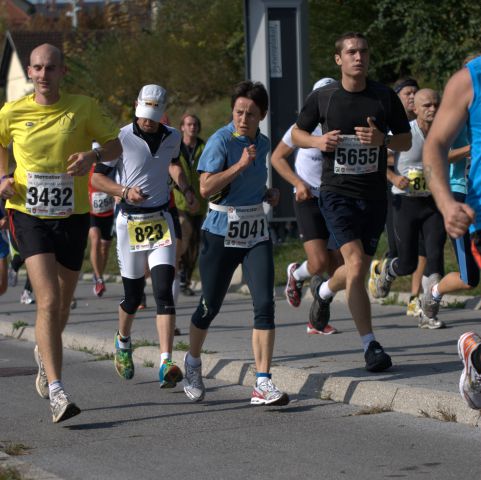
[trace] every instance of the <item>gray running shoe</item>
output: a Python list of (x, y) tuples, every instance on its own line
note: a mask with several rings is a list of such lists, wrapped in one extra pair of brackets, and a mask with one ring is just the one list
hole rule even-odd
[(81, 411), (77, 405), (71, 401), (69, 397), (64, 390), (60, 390), (51, 397), (50, 402), (50, 406), (52, 414), (53, 423), (57, 423), (68, 419), (79, 414)]
[(435, 317), (434, 318), (430, 318), (423, 314), (421, 314), (420, 319), (418, 325), (419, 328), (424, 329), (441, 329), (446, 327), (445, 323)]
[(8, 286), (10, 287), (14, 287), (17, 285), (18, 279), (18, 274), (13, 268), (9, 267), (8, 268)]
[(203, 383), (202, 376), (202, 364), (197, 367), (193, 367), (187, 363), (187, 353), (184, 358), (184, 366), (185, 374), (183, 382), (184, 382), (184, 391), (188, 398), (193, 401), (196, 402), (202, 401), (205, 395), (205, 387)]
[(389, 265), (392, 260), (387, 258), (383, 260), (381, 267), (379, 275), (375, 279), (375, 286), (376, 294), (375, 298), (385, 298), (389, 293), (393, 282), (396, 278), (389, 275)]
[(38, 350), (38, 345), (35, 345), (34, 352), (34, 357), (38, 367), (38, 371), (36, 379), (36, 389), (40, 397), (47, 399), (49, 398), (49, 387), (47, 378), (42, 360)]
[(432, 294), (432, 288), (441, 280), (441, 276), (438, 274), (431, 274), (428, 279), (426, 287), (426, 291), (421, 297), (421, 308), (423, 313), (426, 317), (434, 319), (436, 317), (440, 307), (440, 301), (435, 300)]
[(324, 330), (330, 319), (330, 305), (333, 299), (332, 297), (326, 300), (321, 298), (318, 292), (320, 286), (324, 281), (319, 275), (314, 275), (310, 281), (310, 288), (313, 299), (309, 314), (309, 321), (310, 325), (318, 330)]

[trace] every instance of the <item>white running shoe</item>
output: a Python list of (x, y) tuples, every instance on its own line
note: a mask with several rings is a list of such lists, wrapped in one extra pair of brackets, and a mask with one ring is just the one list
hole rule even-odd
[(481, 339), (475, 332), (466, 332), (458, 339), (458, 352), (459, 356), (463, 362), (464, 367), (459, 382), (459, 389), (462, 396), (468, 404), (471, 409), (481, 409), (481, 374), (478, 373), (474, 367), (471, 358), (473, 353), (481, 344)]
[(446, 327), (445, 323), (441, 320), (440, 321), (437, 317), (431, 318), (428, 317), (422, 312), (420, 316), (418, 324), (418, 328), (425, 329), (441, 329)]
[(282, 392), (275, 386), (270, 378), (267, 378), (254, 387), (250, 401), (251, 405), (276, 405), (280, 406), (287, 405), (290, 400), (286, 392)]
[(33, 292), (30, 291), (25, 289), (22, 294), (20, 299), (20, 303), (28, 305), (35, 303), (35, 300)]
[(54, 394), (50, 400), (50, 407), (51, 409), (53, 422), (56, 423), (66, 420), (81, 413), (80, 408), (74, 403), (70, 399), (68, 395), (64, 390), (60, 390)]
[(34, 357), (38, 367), (38, 371), (36, 379), (36, 389), (40, 397), (45, 399), (49, 399), (49, 390), (48, 381), (42, 360), (38, 350), (38, 345), (35, 345), (34, 352)]

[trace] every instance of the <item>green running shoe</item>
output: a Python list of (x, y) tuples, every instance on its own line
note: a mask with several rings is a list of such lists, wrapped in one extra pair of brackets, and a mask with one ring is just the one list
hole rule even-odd
[(115, 340), (114, 342), (116, 351), (115, 354), (114, 362), (116, 370), (120, 377), (124, 379), (129, 380), (134, 377), (134, 365), (132, 357), (132, 348), (124, 349), (120, 348), (119, 343), (119, 333), (117, 332), (115, 336)]
[(183, 375), (181, 369), (170, 360), (164, 360), (159, 370), (159, 376), (160, 388), (174, 388), (178, 382), (182, 381)]

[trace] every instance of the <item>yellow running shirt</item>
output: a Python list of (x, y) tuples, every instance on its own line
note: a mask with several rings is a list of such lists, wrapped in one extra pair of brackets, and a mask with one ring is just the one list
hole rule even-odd
[(73, 214), (85, 213), (89, 211), (88, 185), (88, 174), (81, 177), (70, 177), (66, 174), (68, 157), (73, 153), (90, 151), (93, 139), (102, 145), (108, 141), (117, 138), (119, 131), (112, 119), (103, 112), (95, 100), (87, 96), (62, 93), (58, 102), (52, 105), (41, 105), (36, 103), (32, 94), (15, 101), (6, 103), (0, 111), (0, 144), (6, 148), (13, 140), (13, 151), (16, 164), (14, 175), (16, 195), (7, 201), (6, 207), (44, 218), (63, 218)]

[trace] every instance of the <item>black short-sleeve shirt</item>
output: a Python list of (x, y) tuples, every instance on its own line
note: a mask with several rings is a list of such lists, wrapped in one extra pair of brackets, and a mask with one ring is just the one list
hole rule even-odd
[(410, 126), (403, 105), (393, 90), (377, 82), (368, 80), (365, 90), (358, 92), (347, 92), (338, 81), (314, 91), (307, 98), (296, 123), (300, 129), (311, 132), (320, 124), (324, 133), (334, 130), (340, 130), (344, 138), (343, 144), (339, 145), (335, 152), (323, 152), (324, 158), (321, 183), (321, 190), (335, 192), (348, 196), (364, 199), (385, 199), (386, 189), (387, 148), (383, 147), (372, 147), (360, 145), (355, 137), (355, 126), (368, 127), (367, 117), (374, 117), (377, 128), (386, 135), (390, 130), (393, 134), (410, 133)]

